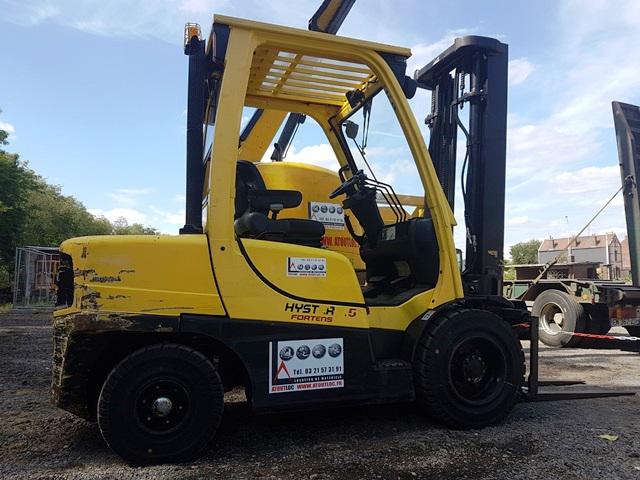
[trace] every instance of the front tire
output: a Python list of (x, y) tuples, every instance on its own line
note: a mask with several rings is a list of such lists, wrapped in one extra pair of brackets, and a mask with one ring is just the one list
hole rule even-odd
[(505, 418), (517, 402), (524, 379), (525, 363), (521, 345), (513, 328), (496, 315), (487, 311), (466, 309), (451, 311), (431, 320), (416, 347), (414, 358), (414, 376), (418, 402), (433, 419), (451, 427), (460, 429), (478, 428), (497, 423)]
[(98, 424), (104, 440), (113, 450), (130, 463), (145, 464), (188, 461), (201, 453), (213, 437), (220, 423), (224, 402), (224, 396), (222, 382), (214, 366), (204, 355), (193, 349), (177, 344), (159, 344), (140, 349), (126, 357), (109, 374), (102, 388), (98, 402)]

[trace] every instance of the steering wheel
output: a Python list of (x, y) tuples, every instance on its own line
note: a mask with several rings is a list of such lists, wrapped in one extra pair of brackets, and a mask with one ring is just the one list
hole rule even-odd
[(329, 198), (332, 199), (347, 192), (350, 188), (361, 180), (361, 170), (351, 177), (344, 182), (338, 187), (329, 194)]

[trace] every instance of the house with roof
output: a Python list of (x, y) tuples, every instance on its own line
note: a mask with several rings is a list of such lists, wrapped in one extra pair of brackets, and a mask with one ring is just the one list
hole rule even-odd
[(623, 279), (627, 278), (631, 276), (631, 262), (629, 246), (629, 241), (628, 236), (625, 236), (624, 240), (621, 241), (622, 255), (622, 277)]
[[(575, 270), (576, 265), (584, 265), (586, 274), (579, 277), (596, 278), (604, 280), (617, 280), (624, 279), (623, 272), (623, 262), (622, 245), (615, 233), (607, 233), (602, 235), (591, 235), (581, 236), (569, 246), (573, 237), (563, 238), (555, 238), (551, 237), (543, 241), (538, 250), (538, 263), (544, 264), (554, 259), (561, 254), (561, 259), (554, 268), (559, 278), (571, 278), (570, 270)], [(563, 276), (563, 265), (566, 271), (566, 276)]]

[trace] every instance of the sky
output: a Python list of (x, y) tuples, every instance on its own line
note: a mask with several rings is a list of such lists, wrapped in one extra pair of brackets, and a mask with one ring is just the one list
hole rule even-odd
[[(207, 35), (213, 12), (303, 28), (321, 0), (57, 0), (0, 0), (0, 127), (10, 132), (10, 151), (18, 152), (35, 171), (84, 203), (93, 214), (152, 225), (164, 233), (175, 233), (184, 222), (184, 201), (187, 58), (181, 50), (184, 22), (199, 22)], [(472, 34), (496, 37), (509, 45), (509, 95), (505, 246), (521, 241), (575, 234), (621, 185), (611, 110), (611, 100), (640, 103), (640, 3), (636, 0), (541, 0), (536, 2), (499, 0), (442, 2), (411, 0), (358, 0), (340, 30), (341, 35), (410, 47), (409, 73), (429, 62), (458, 36)], [(416, 173), (399, 128), (380, 100), (374, 103), (367, 153), (379, 178), (393, 181), (398, 193), (417, 193)], [(300, 129), (287, 158), (332, 167), (336, 161), (318, 127), (309, 121)], [(620, 195), (587, 232), (626, 234)], [(422, 121), (431, 108), (428, 93), (422, 91), (410, 103), (425, 136), (429, 134)], [(456, 201), (456, 218), (462, 223), (461, 201)], [(456, 243), (463, 242), (462, 228), (456, 228)]]

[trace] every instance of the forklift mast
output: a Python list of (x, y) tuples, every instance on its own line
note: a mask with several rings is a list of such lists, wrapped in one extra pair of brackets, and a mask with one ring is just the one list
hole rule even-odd
[[(414, 77), (420, 87), (432, 92), (431, 112), (424, 121), (430, 128), (429, 151), (441, 184), (452, 210), (454, 206), (457, 160), (457, 139), (460, 130), (466, 138), (466, 152), (461, 169), (461, 182), (465, 213), (466, 251), (462, 277), (465, 293), (476, 295), (502, 295), (505, 191), (508, 46), (491, 37), (467, 36), (455, 39), (453, 44), (423, 68), (416, 71)], [(467, 128), (460, 118), (460, 113), (467, 103), (469, 110)]]
[(638, 175), (640, 171), (640, 107), (615, 101), (612, 103), (619, 159), (623, 188), (624, 202), (631, 266), (632, 282), (634, 287), (640, 287), (640, 201), (638, 185)]

